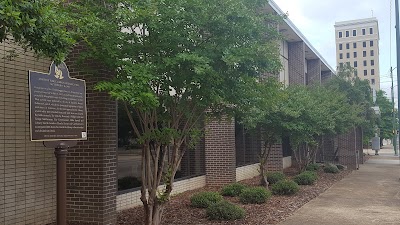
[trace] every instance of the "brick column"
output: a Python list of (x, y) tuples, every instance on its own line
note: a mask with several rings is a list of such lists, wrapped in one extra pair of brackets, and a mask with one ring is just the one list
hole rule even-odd
[(323, 83), (323, 84), (329, 81), (332, 77), (332, 72), (330, 71), (322, 71), (321, 76), (321, 83)]
[(225, 118), (222, 118), (221, 121), (215, 119), (211, 119), (206, 123), (205, 142), (205, 163), (206, 177), (207, 185), (212, 186), (220, 186), (231, 183), (236, 181), (236, 169), (235, 146), (235, 124), (233, 120)]
[(310, 59), (312, 60), (307, 60), (307, 74), (306, 81), (307, 85), (317, 84), (321, 84), (321, 60), (319, 59)]
[(338, 159), (339, 163), (345, 165), (350, 169), (355, 169), (357, 168), (356, 155), (356, 133), (355, 128), (351, 128), (348, 133), (340, 135), (338, 135), (338, 149), (339, 147)]
[(271, 152), (269, 158), (267, 162), (267, 171), (282, 171), (283, 169), (283, 155), (282, 144), (274, 144), (272, 147)]
[(289, 85), (298, 84), (304, 84), (306, 83), (305, 78), (305, 45), (303, 41), (298, 41), (300, 42), (292, 42), (288, 43), (288, 53), (289, 75)]
[[(99, 66), (92, 62), (87, 62), (82, 66), (78, 66), (75, 61), (79, 55), (82, 48), (77, 47), (70, 55), (69, 59), (66, 63), (69, 68), (71, 77), (85, 79), (87, 87), (88, 140), (79, 142), (78, 146), (69, 150), (69, 154), (67, 160), (67, 199), (68, 221), (72, 224), (109, 225), (114, 225), (116, 222), (116, 204), (117, 182), (116, 178), (117, 160), (117, 111), (116, 102), (106, 93), (93, 90), (95, 84), (99, 81), (110, 79), (110, 73), (104, 70)], [(87, 68), (88, 65), (92, 70), (92, 75), (85, 71), (81, 68)]]

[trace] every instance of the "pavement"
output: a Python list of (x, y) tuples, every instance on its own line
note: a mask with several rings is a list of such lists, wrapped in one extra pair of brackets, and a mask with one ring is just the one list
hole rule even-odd
[[(387, 146), (379, 151), (379, 156), (372, 155), (370, 159), (365, 164), (361, 165), (359, 170), (353, 172), (316, 198), (305, 205), (284, 221), (278, 225), (400, 225), (400, 164), (399, 157), (394, 155), (393, 147)], [(370, 155), (375, 153), (371, 150), (366, 150)]]

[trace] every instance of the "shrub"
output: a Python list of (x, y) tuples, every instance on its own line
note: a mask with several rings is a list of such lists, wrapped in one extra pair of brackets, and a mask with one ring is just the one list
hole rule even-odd
[(251, 187), (253, 188), (248, 188), (244, 189), (240, 195), (239, 194), (240, 200), (241, 202), (245, 204), (260, 204), (265, 203), (267, 199), (271, 197), (271, 192), (266, 189), (262, 187)]
[(329, 164), (324, 167), (324, 172), (327, 173), (339, 173), (339, 170), (337, 166), (332, 164)]
[(317, 179), (317, 175), (316, 172), (310, 171), (306, 171), (304, 172), (303, 172), (293, 178), (293, 181), (300, 185), (310, 185), (314, 183)]
[(239, 196), (243, 190), (244, 188), (245, 190), (246, 186), (242, 184), (238, 183), (235, 183), (227, 185), (222, 188), (221, 193), (224, 196), (230, 196), (234, 197), (235, 196)]
[(191, 198), (191, 205), (198, 208), (206, 208), (213, 204), (223, 200), (223, 198), (219, 193), (215, 192), (199, 192), (201, 193), (194, 194)]
[(118, 190), (124, 190), (133, 188), (138, 187), (139, 187), (143, 184), (142, 183), (139, 178), (138, 178), (131, 176), (128, 176), (118, 179)]
[(206, 213), (209, 219), (212, 220), (234, 220), (243, 218), (245, 215), (245, 210), (242, 208), (229, 202), (225, 201), (221, 201), (211, 205), (207, 208)]
[(282, 180), (272, 185), (272, 193), (278, 195), (291, 195), (296, 193), (299, 191), (299, 187), (298, 184), (293, 181), (289, 180)]
[(309, 164), (306, 168), (307, 171), (318, 171), (320, 167), (320, 165), (315, 163), (311, 163), (313, 164)]
[(279, 172), (270, 172), (272, 173), (267, 173), (267, 180), (271, 185), (277, 183), (277, 182), (285, 179), (285, 175), (283, 173)]
[(339, 164), (335, 166), (340, 170), (345, 170), (346, 168), (346, 166)]

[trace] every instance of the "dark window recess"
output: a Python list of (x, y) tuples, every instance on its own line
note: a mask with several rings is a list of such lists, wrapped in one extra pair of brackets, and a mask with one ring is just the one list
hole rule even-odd
[(346, 53), (346, 57), (349, 58), (350, 58), (350, 53)]
[(350, 49), (350, 44), (348, 43), (346, 43), (346, 49)]
[(372, 67), (373, 66), (375, 65), (374, 60), (371, 60), (370, 62)]
[(357, 61), (354, 61), (354, 65), (353, 63), (354, 67), (358, 67), (358, 65)]
[(353, 55), (354, 58), (357, 58), (357, 52), (354, 52)]
[(375, 85), (375, 79), (371, 79), (371, 84), (374, 85)]
[(259, 163), (259, 158), (258, 158), (261, 148), (261, 143), (259, 133), (255, 132), (251, 132), (245, 129), (244, 126), (236, 122), (235, 125), (235, 137), (236, 159), (236, 167), (239, 167), (252, 164)]
[(367, 55), (366, 51), (363, 51), (363, 57), (366, 57)]
[(373, 34), (373, 28), (369, 28), (370, 34)]
[(365, 59), (363, 62), (363, 66), (367, 66), (367, 61)]
[(373, 69), (371, 69), (371, 75), (375, 75), (375, 70)]
[(373, 47), (374, 45), (374, 41), (370, 41), (370, 47)]
[(362, 29), (362, 35), (366, 35), (366, 29)]
[(350, 35), (349, 31), (346, 31), (346, 37), (349, 37)]
[(354, 70), (354, 76), (358, 76), (358, 71), (356, 70)]
[(365, 41), (364, 40), (363, 44), (364, 49), (367, 45)]
[(339, 55), (340, 60), (341, 59), (343, 59), (343, 54), (341, 52)]
[(374, 50), (370, 50), (370, 56), (374, 56)]
[(355, 30), (353, 30), (353, 36), (357, 36), (357, 31)]
[(287, 157), (292, 155), (292, 149), (290, 144), (290, 140), (289, 136), (286, 136), (282, 137), (282, 147), (283, 157)]
[(343, 49), (343, 45), (341, 44), (339, 44), (339, 50), (342, 50)]
[(357, 43), (353, 43), (353, 48), (357, 48)]
[(342, 38), (343, 36), (342, 32), (339, 32), (338, 34), (339, 38)]
[(339, 63), (339, 68), (343, 68), (343, 63)]
[(367, 76), (368, 75), (367, 70), (364, 70), (364, 76)]

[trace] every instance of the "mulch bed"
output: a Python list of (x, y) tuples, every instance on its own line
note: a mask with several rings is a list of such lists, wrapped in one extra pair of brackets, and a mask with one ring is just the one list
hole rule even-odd
[[(306, 186), (301, 186), (300, 190), (297, 194), (290, 196), (272, 196), (265, 204), (255, 205), (252, 204), (244, 205), (239, 202), (238, 198), (230, 197), (223, 197), (226, 199), (243, 207), (246, 211), (246, 215), (244, 219), (233, 221), (210, 221), (207, 219), (205, 209), (194, 208), (190, 206), (190, 197), (195, 193), (203, 191), (217, 191), (220, 189), (206, 187), (183, 193), (173, 197), (167, 205), (163, 215), (163, 225), (167, 225), (207, 224), (235, 224), (239, 225), (246, 224), (276, 224), (282, 221), (293, 213), (302, 206), (326, 190), (340, 180), (352, 172), (347, 170), (336, 174), (328, 174), (321, 171), (318, 172), (319, 178), (314, 185)], [(131, 209), (125, 210), (118, 213), (118, 225), (136, 225), (143, 224), (143, 220), (144, 212), (142, 207), (136, 207)], [(259, 177), (255, 177), (241, 182), (251, 186), (257, 186), (259, 183)], [(284, 172), (290, 177), (296, 174), (295, 168), (290, 168)]]

